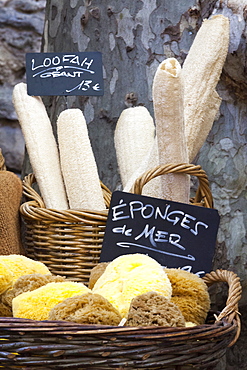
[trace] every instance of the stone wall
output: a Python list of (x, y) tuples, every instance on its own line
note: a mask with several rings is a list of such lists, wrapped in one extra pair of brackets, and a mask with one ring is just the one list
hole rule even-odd
[(0, 147), (5, 158), (7, 168), (15, 173), (20, 174), (24, 157), (24, 141), (12, 102), (12, 91), (15, 84), (25, 80), (25, 54), (29, 52), (40, 52), (44, 21), (46, 0), (0, 0)]

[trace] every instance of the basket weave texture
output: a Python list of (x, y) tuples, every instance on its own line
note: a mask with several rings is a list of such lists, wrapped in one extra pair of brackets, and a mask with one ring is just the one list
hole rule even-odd
[[(52, 274), (64, 276), (69, 279), (82, 282), (86, 284), (88, 283), (91, 270), (99, 261), (106, 223), (107, 219), (108, 211), (68, 210), (60, 211), (53, 209), (47, 209), (40, 195), (31, 186), (36, 182), (34, 174), (28, 174), (23, 181), (23, 193), (29, 200), (21, 205), (20, 211), (25, 223), (25, 247), (27, 257), (40, 261), (47, 265)], [(111, 194), (109, 190), (102, 183), (102, 189), (106, 205), (109, 206)]]
[[(75, 281), (80, 281), (86, 284), (88, 283), (91, 269), (99, 262), (100, 255), (108, 213), (108, 210), (100, 212), (83, 210), (72, 210), (60, 211), (46, 208), (41, 196), (34, 190), (33, 186), (36, 180), (34, 174), (28, 174), (23, 181), (23, 191), (24, 195), (28, 200), (20, 206), (20, 212), (24, 221), (26, 226), (25, 235), (25, 243), (26, 255), (30, 258), (41, 261), (46, 264), (49, 269), (53, 274), (60, 275)], [(192, 204), (212, 208), (213, 202), (206, 173), (202, 170), (200, 166), (191, 164), (170, 164), (168, 165), (160, 166), (144, 173), (141, 177), (137, 179), (131, 191), (137, 194), (141, 194), (143, 186), (157, 176), (164, 175), (170, 173), (185, 173), (197, 177), (199, 181), (199, 185), (195, 197), (191, 200)], [(109, 207), (111, 196), (110, 190), (101, 183), (106, 206)]]
[[(47, 209), (41, 197), (33, 187), (36, 181), (34, 174), (28, 174), (23, 181), (23, 194), (29, 200), (20, 206), (20, 212), (25, 223), (25, 247), (27, 257), (43, 262), (53, 274), (63, 276), (74, 281), (78, 281), (88, 284), (91, 269), (96, 265), (99, 261), (106, 223), (107, 219), (108, 211), (101, 212), (82, 210), (72, 210), (60, 211), (52, 209)], [(154, 177), (171, 173), (185, 173), (197, 177), (199, 181), (199, 185), (195, 197), (191, 200), (192, 204), (199, 205), (210, 208), (213, 206), (213, 202), (206, 173), (198, 166), (184, 163), (186, 164), (172, 164), (163, 166), (159, 166), (145, 173), (137, 179), (132, 190), (135, 194), (140, 194), (144, 185)], [(105, 186), (101, 184), (106, 206), (109, 207), (111, 196), (110, 190)]]
[(234, 272), (223, 270), (217, 270), (208, 274), (203, 278), (208, 286), (220, 282), (227, 282), (229, 287), (228, 296), (225, 308), (217, 317), (211, 313), (206, 324), (189, 328), (157, 327), (114, 327), (94, 325), (83, 325), (61, 321), (36, 321), (14, 318), (0, 318), (0, 362), (4, 369), (117, 369), (182, 369), (207, 369), (213, 369), (221, 357), (225, 354), (227, 347), (234, 344), (240, 334), (240, 323), (238, 311), (238, 303), (241, 296), (241, 287), (239, 279)]
[[(240, 322), (238, 310), (238, 303), (241, 297), (241, 287), (240, 280), (234, 272), (223, 270), (217, 270), (204, 276), (204, 280), (208, 286), (221, 282), (229, 284), (228, 296), (225, 308), (220, 313), (211, 311), (204, 325), (186, 328), (160, 327), (114, 327), (94, 325), (83, 325), (63, 321), (37, 321), (15, 318), (0, 318), (0, 364), (6, 369), (120, 369), (186, 369), (190, 368), (201, 369), (213, 369), (228, 347), (235, 343), (240, 333)], [(59, 211), (46, 209), (42, 199), (33, 188), (35, 177), (31, 174), (23, 180), (24, 195), (30, 200), (22, 204), (20, 211), (27, 227), (26, 242), (28, 256), (46, 263), (52, 273), (64, 275), (74, 280), (87, 281), (91, 268), (98, 262), (108, 211), (101, 212), (75, 211)], [(192, 204), (213, 208), (213, 202), (207, 177), (201, 167), (188, 164), (170, 164), (148, 171), (136, 180), (132, 192), (141, 194), (143, 186), (154, 177), (171, 173), (184, 173), (198, 177), (199, 184), (195, 197), (190, 200)], [(109, 207), (111, 192), (101, 184), (106, 203)]]

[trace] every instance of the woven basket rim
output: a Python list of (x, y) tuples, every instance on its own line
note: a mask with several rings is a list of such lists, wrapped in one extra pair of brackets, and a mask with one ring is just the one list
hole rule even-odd
[(178, 336), (183, 336), (187, 334), (192, 334), (198, 332), (203, 332), (205, 333), (216, 330), (220, 331), (221, 326), (225, 331), (232, 327), (238, 328), (238, 321), (234, 318), (230, 323), (224, 318), (211, 324), (207, 324), (207, 323), (190, 327), (172, 327), (150, 326), (146, 327), (138, 326), (120, 326), (98, 325), (88, 324), (88, 325), (70, 322), (68, 321), (59, 321), (47, 320), (39, 321), (30, 319), (6, 317), (0, 317), (0, 328), (5, 326), (7, 322), (12, 331), (19, 331), (20, 327), (24, 330), (32, 330), (36, 331), (45, 330), (56, 333), (62, 332), (67, 334), (72, 333), (76, 330), (78, 334), (104, 334), (134, 334), (143, 332), (145, 335), (153, 333), (162, 336), (166, 334)]
[(137, 178), (130, 191), (132, 193), (141, 194), (143, 189), (144, 185), (156, 177), (172, 173), (175, 174), (187, 174), (192, 176), (196, 176), (199, 181), (199, 185), (194, 198), (190, 199), (190, 203), (194, 205), (203, 206), (209, 208), (213, 208), (213, 199), (211, 191), (209, 185), (209, 181), (206, 172), (202, 169), (200, 165), (197, 165), (189, 163), (168, 163), (170, 164), (160, 165), (148, 170), (142, 174), (139, 178)]
[[(42, 220), (56, 222), (89, 222), (93, 224), (105, 223), (107, 219), (108, 213), (108, 209), (102, 210), (75, 209), (59, 210), (48, 208), (46, 208), (42, 198), (36, 191), (32, 186), (36, 181), (35, 175), (31, 173), (24, 177), (23, 182), (23, 194), (29, 199), (20, 205), (20, 212), (24, 218), (28, 219), (37, 220)], [(105, 201), (106, 207), (110, 207), (109, 206), (111, 195), (111, 191), (101, 182), (101, 186)]]

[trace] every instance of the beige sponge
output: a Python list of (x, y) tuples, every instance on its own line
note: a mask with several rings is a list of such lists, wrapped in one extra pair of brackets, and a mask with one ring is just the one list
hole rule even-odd
[(158, 326), (181, 327), (185, 327), (185, 320), (181, 312), (177, 306), (172, 302), (163, 296), (155, 292), (147, 292), (132, 299), (130, 308), (125, 326)]
[(186, 322), (191, 322), (199, 325), (204, 323), (208, 312), (210, 308), (210, 298), (207, 286), (203, 280), (196, 275), (187, 271), (180, 269), (172, 269), (166, 268), (165, 270), (171, 282), (172, 286), (172, 294), (171, 301), (177, 305), (181, 311), (184, 317)]
[(49, 316), (49, 320), (61, 320), (70, 321), (82, 324), (109, 325), (118, 325), (121, 320), (120, 314), (116, 308), (106, 299), (101, 295), (89, 293), (84, 294), (68, 298), (61, 302), (51, 309)]

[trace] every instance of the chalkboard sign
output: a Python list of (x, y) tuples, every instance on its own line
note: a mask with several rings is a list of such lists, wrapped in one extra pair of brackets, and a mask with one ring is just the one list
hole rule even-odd
[(76, 53), (26, 53), (26, 65), (27, 87), (28, 94), (33, 96), (62, 95), (68, 96), (71, 95), (81, 95), (92, 96), (103, 95), (103, 83), (102, 60), (102, 54), (99, 52), (80, 52)]
[(217, 234), (219, 223), (219, 215), (217, 210), (213, 209), (138, 195), (119, 191), (114, 191), (112, 196), (100, 260), (102, 262), (108, 262), (121, 255), (126, 254), (141, 253), (146, 254), (155, 259), (163, 266), (170, 268), (182, 268), (201, 276), (212, 270), (212, 261), (214, 253)]

